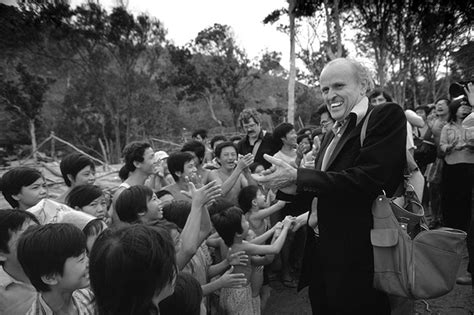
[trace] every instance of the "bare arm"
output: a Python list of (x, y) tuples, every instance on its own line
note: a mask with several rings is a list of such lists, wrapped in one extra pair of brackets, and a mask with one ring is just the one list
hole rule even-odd
[(207, 218), (209, 217), (207, 210), (203, 208), (206, 203), (212, 199), (217, 197), (220, 193), (219, 186), (214, 182), (212, 182), (195, 191), (193, 185), (192, 203), (191, 210), (181, 234), (182, 244), (181, 250), (176, 253), (176, 259), (179, 270), (181, 270), (189, 261), (195, 253), (197, 249), (201, 244), (204, 239), (202, 239), (204, 233), (201, 233), (202, 218), (206, 216), (203, 212), (207, 212)]
[(279, 200), (276, 203), (269, 207), (262, 209), (261, 209), (255, 213), (251, 213), (250, 219), (261, 220), (282, 209), (283, 209), (287, 202)]

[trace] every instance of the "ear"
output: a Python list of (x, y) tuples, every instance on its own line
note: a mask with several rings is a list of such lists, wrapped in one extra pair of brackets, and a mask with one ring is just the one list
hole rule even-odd
[(79, 211), (83, 211), (82, 210), (80, 207), (76, 206), (75, 205), (74, 209)]
[(176, 171), (175, 174), (176, 176), (181, 177), (183, 174), (184, 173), (180, 171)]
[(133, 161), (133, 166), (134, 164), (135, 168), (139, 168), (141, 166), (141, 162), (135, 161)]
[(41, 280), (46, 284), (52, 286), (57, 285), (59, 281), (60, 275), (56, 273), (52, 274), (46, 275), (41, 276)]
[(257, 206), (257, 198), (254, 198), (252, 201), (252, 205)]
[(21, 200), (20, 199), (20, 196), (18, 196), (22, 193), (21, 192), (15, 195), (11, 195), (13, 196), (11, 197), (17, 201)]
[(68, 174), (66, 175), (69, 180), (71, 184), (75, 183), (75, 178), (70, 174)]
[(0, 251), (0, 262), (5, 262), (7, 259), (5, 255), (5, 254), (7, 254), (2, 251)]

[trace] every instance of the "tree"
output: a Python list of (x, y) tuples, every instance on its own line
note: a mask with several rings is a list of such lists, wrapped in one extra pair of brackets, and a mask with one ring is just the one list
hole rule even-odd
[(28, 70), (23, 64), (19, 63), (16, 68), (18, 76), (18, 80), (6, 80), (2, 75), (0, 78), (0, 94), (1, 100), (6, 110), (13, 112), (26, 119), (28, 125), (31, 141), (33, 155), (36, 161), (37, 154), (36, 125), (41, 121), (41, 112), (44, 102), (44, 97), (52, 81), (46, 78), (32, 74)]

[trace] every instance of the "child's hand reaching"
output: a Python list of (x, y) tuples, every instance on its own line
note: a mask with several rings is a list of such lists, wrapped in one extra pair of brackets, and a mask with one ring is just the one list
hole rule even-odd
[(244, 252), (246, 251), (239, 251), (231, 254), (231, 249), (229, 248), (228, 254), (226, 258), (228, 263), (232, 266), (237, 265), (242, 265), (244, 266), (248, 264), (248, 255)]
[(282, 223), (283, 223), (283, 227), (290, 228), (295, 221), (295, 218), (291, 216), (286, 216)]
[[(221, 195), (221, 186), (217, 185), (216, 181), (212, 181), (198, 189), (197, 190), (192, 182), (189, 183), (190, 189), (190, 195), (192, 199), (192, 203), (196, 205), (201, 207), (205, 205), (209, 202), (213, 200)], [(181, 191), (185, 194), (187, 192)]]
[(220, 287), (223, 288), (238, 288), (243, 286), (247, 284), (247, 281), (244, 274), (243, 273), (233, 274), (232, 273), (235, 267), (231, 266), (231, 268), (224, 273), (218, 280), (220, 283)]

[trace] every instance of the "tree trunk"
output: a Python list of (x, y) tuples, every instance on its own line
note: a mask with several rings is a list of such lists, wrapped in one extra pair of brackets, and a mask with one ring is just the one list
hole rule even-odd
[(33, 156), (33, 157), (36, 163), (37, 160), (37, 143), (36, 139), (35, 128), (34, 119), (29, 119), (29, 129), (31, 140)]
[(287, 118), (289, 123), (294, 124), (295, 102), (295, 79), (296, 75), (295, 60), (295, 16), (293, 12), (295, 6), (296, 0), (290, 0), (289, 3), (290, 32), (290, 70), (288, 86), (288, 111)]

